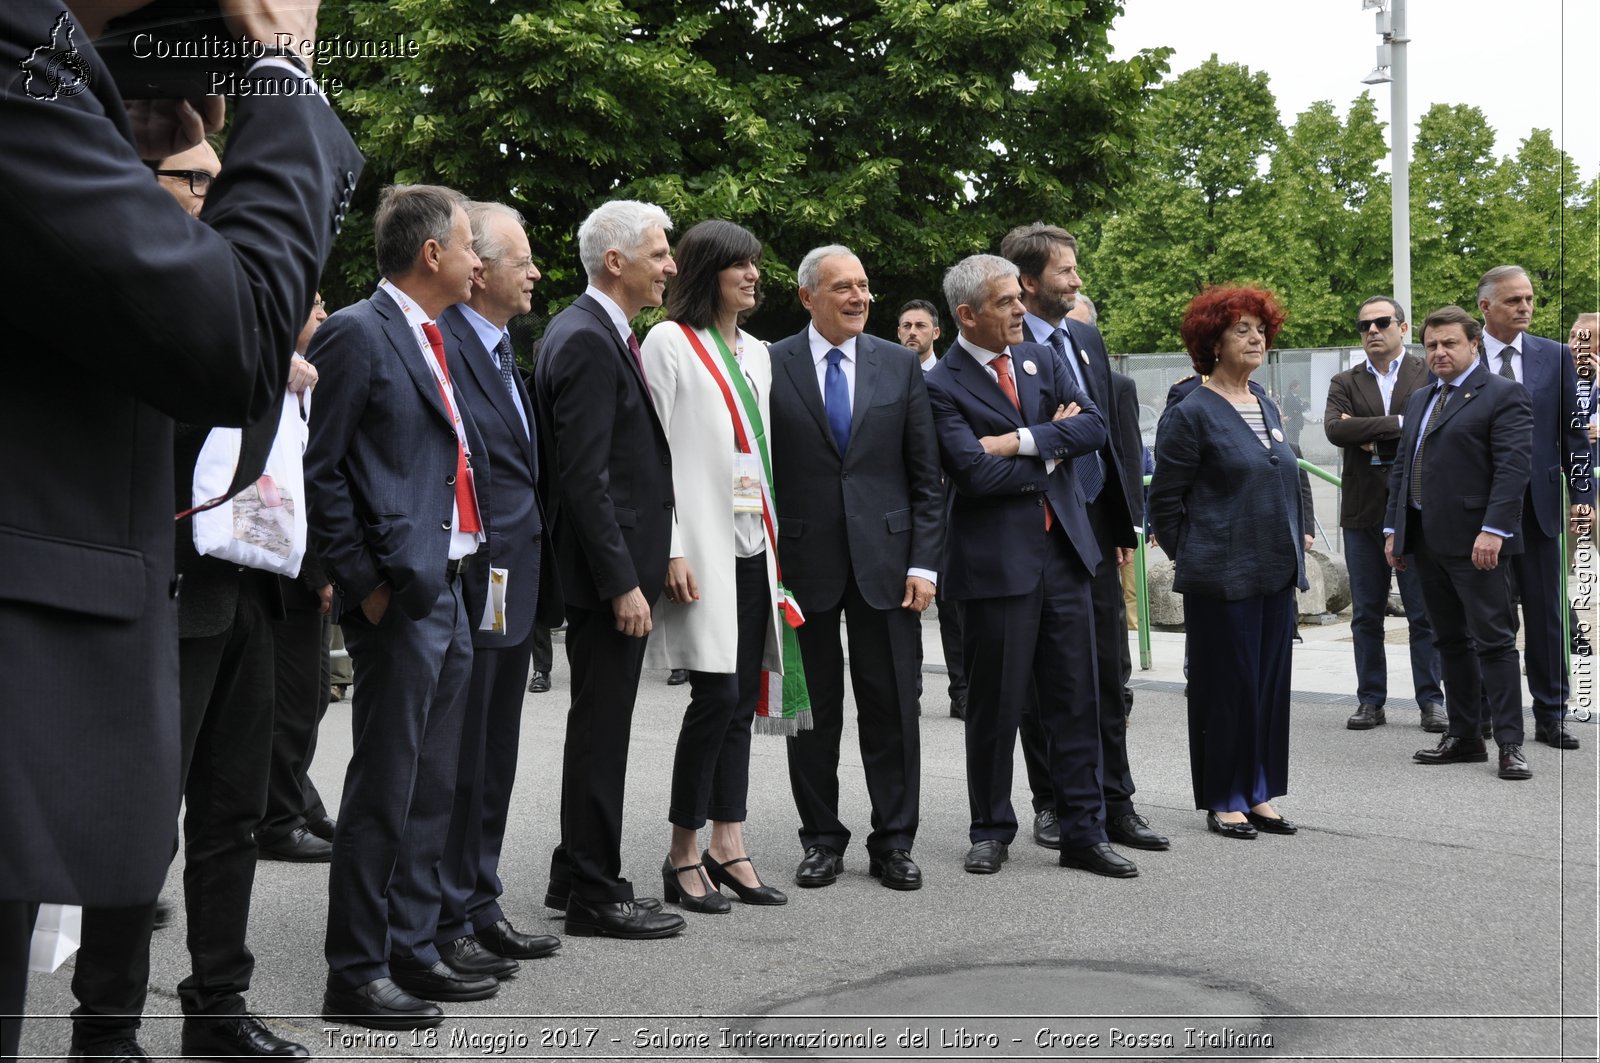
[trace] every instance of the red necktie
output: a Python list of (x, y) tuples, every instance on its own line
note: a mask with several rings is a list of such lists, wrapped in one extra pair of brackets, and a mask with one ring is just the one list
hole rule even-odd
[[(998, 384), (1005, 395), (1021, 414), (1020, 401), (1010, 369), (1010, 356), (1002, 353), (989, 364), (996, 370)], [(1047, 497), (1044, 501), (1045, 519), (1045, 528), (1048, 533), (1053, 525), (1052, 510)]]
[[(459, 531), (474, 534), (480, 533), (482, 527), (472, 479), (472, 470), (468, 464), (463, 442), (458, 431), (456, 440), (458, 445), (458, 456), (454, 487)], [(425, 321), (421, 326), (441, 370), (442, 380), (437, 380), (448, 413), (453, 408), (449, 395), (444, 391), (449, 377), (442, 335), (434, 323)]]

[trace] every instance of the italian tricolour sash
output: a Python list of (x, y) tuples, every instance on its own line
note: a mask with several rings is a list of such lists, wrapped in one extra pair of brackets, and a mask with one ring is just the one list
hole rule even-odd
[(680, 327), (701, 362), (716, 383), (730, 413), (736, 444), (741, 453), (758, 453), (760, 458), (762, 514), (768, 549), (772, 551), (778, 579), (777, 591), (781, 617), (780, 634), (782, 661), (781, 674), (764, 669), (753, 727), (757, 734), (793, 735), (812, 726), (809, 698), (795, 629), (805, 622), (800, 607), (784, 587), (777, 550), (776, 522), (769, 448), (757, 401), (733, 353), (715, 329), (708, 330), (719, 351), (714, 357), (691, 327), (681, 322)]

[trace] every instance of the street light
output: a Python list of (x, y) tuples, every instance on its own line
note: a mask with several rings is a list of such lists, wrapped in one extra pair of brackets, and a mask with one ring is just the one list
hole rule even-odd
[(1411, 302), (1409, 188), (1409, 124), (1407, 112), (1407, 71), (1406, 0), (1362, 0), (1362, 9), (1375, 11), (1375, 29), (1382, 41), (1377, 47), (1375, 67), (1361, 82), (1369, 85), (1390, 84), (1391, 100), (1392, 246), (1394, 297), (1402, 313), (1410, 320)]

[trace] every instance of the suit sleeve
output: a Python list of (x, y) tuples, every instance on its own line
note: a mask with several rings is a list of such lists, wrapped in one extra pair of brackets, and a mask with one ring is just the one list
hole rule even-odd
[(1155, 470), (1150, 488), (1147, 510), (1153, 531), (1167, 553), (1176, 561), (1181, 550), (1186, 520), (1186, 499), (1199, 470), (1200, 444), (1192, 414), (1181, 405), (1169, 408), (1158, 427)]
[[(1358, 417), (1354, 415), (1350, 381), (1345, 373), (1335, 375), (1330, 381), (1327, 404), (1324, 417), (1324, 430), (1329, 441), (1338, 447), (1358, 447), (1377, 440), (1396, 439), (1400, 436), (1400, 417), (1396, 415)], [(1343, 418), (1343, 414), (1351, 414), (1349, 418)]]
[(331, 581), (338, 586), (345, 610), (355, 607), (385, 579), (367, 545), (362, 531), (368, 511), (364, 500), (356, 499), (344, 460), (365, 411), (371, 380), (371, 358), (378, 345), (388, 342), (374, 329), (363, 325), (363, 319), (355, 313), (343, 312), (331, 316), (315, 333), (307, 355), (319, 374), (315, 415), (311, 418), (305, 465), (310, 541)]
[(908, 389), (903, 445), (903, 453), (912, 512), (912, 535), (907, 567), (934, 572), (939, 571), (943, 550), (943, 492), (938, 443), (935, 436), (930, 399), (922, 371), (915, 357), (906, 357)]
[(1494, 455), (1492, 479), (1482, 525), (1521, 533), (1523, 501), (1530, 477), (1534, 427), (1531, 398), (1523, 387), (1505, 389), (1508, 395), (1496, 413), (1490, 429), (1490, 453)]
[(1061, 355), (1052, 353), (1053, 373), (1058, 404), (1063, 405), (1079, 404), (1080, 412), (1075, 416), (1028, 427), (1042, 457), (1063, 459), (1100, 450), (1108, 441), (1108, 431), (1103, 414), (1089, 396), (1078, 389), (1071, 372)]
[[(673, 419), (677, 393), (681, 353), (685, 344), (680, 327), (676, 323), (663, 322), (650, 330), (641, 346), (641, 350), (653, 406), (670, 442), (673, 437)], [(684, 557), (684, 550), (680, 529), (681, 508), (674, 507), (672, 521), (669, 558)]]

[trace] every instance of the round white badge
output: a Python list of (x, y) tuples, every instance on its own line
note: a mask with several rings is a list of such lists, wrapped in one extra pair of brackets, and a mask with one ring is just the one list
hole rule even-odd
[(1037, 365), (1031, 360), (1025, 360), (1023, 363), (1023, 371), (1029, 375), (1037, 375)]
[(1282, 442), (1284, 441), (1284, 436), (1281, 430), (1275, 428), (1270, 431), (1272, 437), (1275, 441)]

